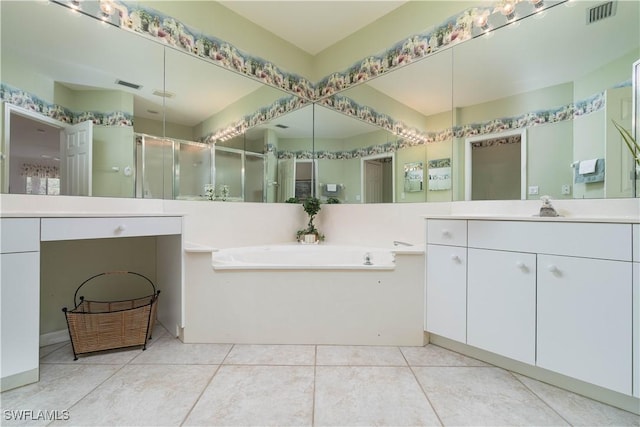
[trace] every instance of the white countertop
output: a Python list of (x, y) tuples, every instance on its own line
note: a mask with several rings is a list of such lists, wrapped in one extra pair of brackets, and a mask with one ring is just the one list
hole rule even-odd
[(178, 213), (134, 213), (130, 212), (126, 213), (108, 212), (103, 212), (99, 213), (95, 212), (44, 212), (31, 211), (27, 212), (0, 212), (0, 218), (110, 218), (133, 217), (179, 217), (185, 215)]
[(473, 214), (463, 215), (458, 214), (456, 215), (425, 215), (424, 219), (455, 220), (469, 220), (514, 221), (556, 222), (569, 222), (592, 223), (607, 223), (640, 224), (640, 218), (636, 217), (575, 217), (571, 216), (545, 217), (541, 217), (536, 215), (526, 216), (492, 215), (471, 215)]

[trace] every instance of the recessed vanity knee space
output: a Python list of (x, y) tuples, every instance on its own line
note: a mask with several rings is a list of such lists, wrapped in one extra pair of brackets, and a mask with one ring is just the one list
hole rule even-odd
[(431, 217), (427, 218), (426, 305), (425, 328), (432, 342), (448, 346), (504, 366), (580, 392), (597, 398), (613, 401), (619, 397), (631, 404), (640, 396), (639, 278), (640, 274), (640, 225), (638, 221), (614, 220), (571, 220), (564, 218), (486, 218), (470, 217)]
[[(155, 240), (143, 247), (155, 249), (155, 253), (138, 255), (152, 260), (151, 265), (155, 271), (156, 285), (162, 292), (158, 306), (158, 320), (169, 330), (178, 334), (183, 325), (182, 312), (182, 217), (162, 215), (64, 215), (14, 214), (0, 218), (1, 240), (1, 291), (0, 295), (2, 339), (1, 358), (1, 391), (39, 381), (39, 348), (43, 340), (51, 339), (55, 342), (68, 340), (68, 331), (59, 326), (64, 324), (63, 313), (50, 296), (47, 287), (50, 258), (56, 250), (55, 244), (92, 241), (88, 247), (97, 249), (111, 242), (125, 238), (146, 238)], [(72, 265), (59, 266), (58, 271), (63, 271), (63, 281), (75, 280), (68, 287), (77, 287), (80, 283), (75, 281), (80, 263), (89, 259), (107, 270), (94, 272), (99, 273), (121, 269), (106, 252), (97, 250), (96, 253), (83, 254), (72, 261)], [(55, 332), (43, 334), (41, 327), (41, 315), (51, 313), (51, 319), (60, 321)], [(73, 293), (68, 294), (66, 285), (65, 290), (55, 289), (56, 293), (64, 293), (65, 305), (72, 307)], [(135, 260), (130, 260), (129, 265), (144, 264)], [(126, 240), (123, 245), (133, 244), (133, 240)], [(64, 252), (69, 252), (69, 246), (65, 246)], [(70, 252), (77, 255), (78, 250)]]

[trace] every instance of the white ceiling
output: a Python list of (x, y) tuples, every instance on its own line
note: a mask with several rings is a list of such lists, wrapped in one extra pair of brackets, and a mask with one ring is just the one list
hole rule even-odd
[(378, 19), (404, 4), (408, 0), (361, 0), (357, 1), (317, 0), (277, 1), (233, 0), (219, 2), (224, 6), (312, 55), (316, 54)]

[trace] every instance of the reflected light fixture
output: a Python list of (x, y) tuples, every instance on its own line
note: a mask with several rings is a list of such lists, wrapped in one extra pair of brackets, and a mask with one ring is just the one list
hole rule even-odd
[(514, 19), (515, 15), (515, 5), (516, 1), (505, 0), (503, 4), (500, 7), (500, 12), (508, 19), (506, 20), (510, 20)]
[(544, 0), (530, 0), (531, 4), (533, 5), (535, 9), (538, 9), (544, 6)]
[(100, 8), (102, 16), (101, 18), (104, 20), (109, 19), (113, 13), (114, 12), (114, 8), (112, 3), (111, 0), (100, 0)]
[(487, 30), (489, 28), (488, 21), (489, 16), (489, 12), (490, 11), (486, 10), (485, 11), (478, 15), (475, 22), (477, 26), (483, 30)]

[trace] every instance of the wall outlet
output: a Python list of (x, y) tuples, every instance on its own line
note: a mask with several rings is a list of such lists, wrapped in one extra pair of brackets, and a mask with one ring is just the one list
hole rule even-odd
[(356, 201), (360, 201), (361, 199), (360, 195), (356, 195)]
[(528, 194), (531, 195), (538, 195), (539, 193), (539, 187), (537, 186), (529, 186), (528, 189)]
[(561, 194), (563, 195), (567, 195), (571, 194), (571, 186), (568, 184), (563, 184), (561, 188)]

